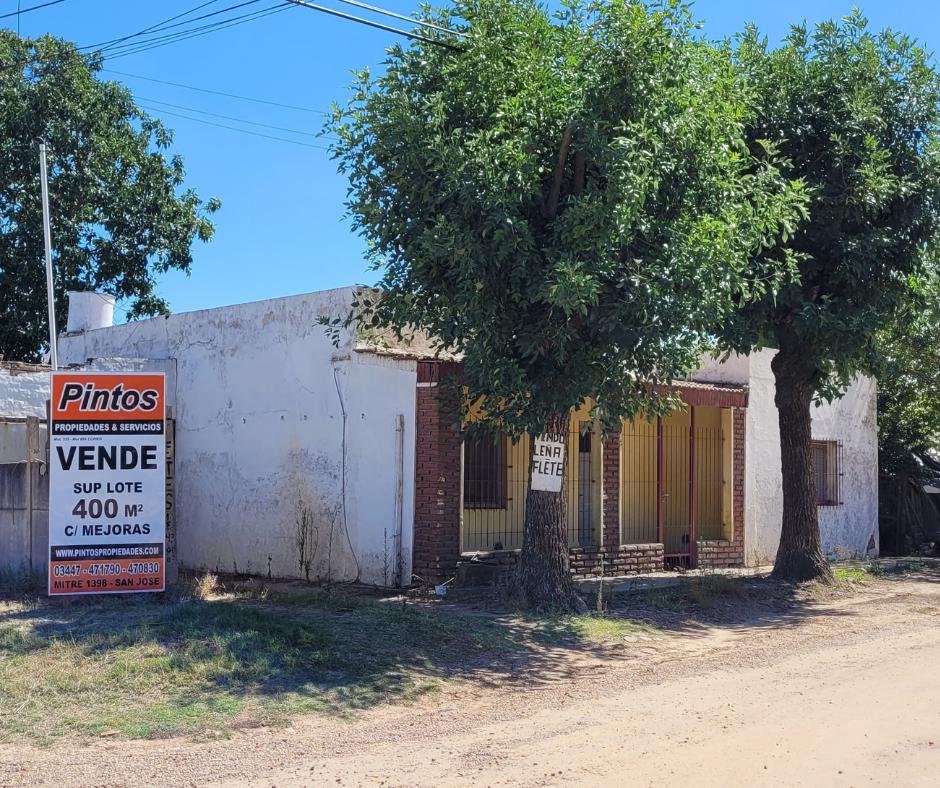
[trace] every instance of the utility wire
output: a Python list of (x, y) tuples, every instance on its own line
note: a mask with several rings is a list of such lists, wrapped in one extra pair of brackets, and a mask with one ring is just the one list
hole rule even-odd
[(393, 27), (361, 17), (350, 14), (302, 0), (286, 0), (289, 4), (300, 6), (375, 28), (416, 40), (454, 50), (459, 49), (456, 45), (408, 31)]
[(148, 33), (160, 28), (166, 24), (182, 17), (188, 15), (209, 5), (219, 2), (219, 0), (209, 0), (186, 11), (168, 18), (135, 33), (118, 38), (90, 45), (79, 47), (79, 49), (94, 49), (128, 40), (135, 37)]
[(380, 7), (371, 5), (357, 0), (337, 0), (340, 2), (404, 21), (443, 32), (465, 37), (466, 33), (438, 25), (433, 23), (396, 13)]
[(147, 51), (165, 46), (184, 40), (209, 34), (230, 27), (239, 25), (277, 13), (290, 10), (290, 4), (280, 3), (262, 10), (213, 24), (204, 27), (209, 29), (198, 28), (193, 31), (181, 31), (166, 40), (147, 42), (139, 42), (139, 45), (124, 45), (137, 48), (123, 49), (116, 52), (104, 52), (110, 59), (114, 59)]
[(145, 76), (107, 68), (103, 68), (102, 71), (117, 75), (180, 88), (203, 93), (288, 109), (324, 115), (330, 114), (325, 112), (311, 108), (231, 93), (175, 82)]
[(43, 3), (38, 5), (32, 6), (15, 11), (0, 15), (0, 19), (3, 19), (15, 16), (19, 16), (21, 14), (58, 4), (63, 2), (66, 0), (50, 0), (50, 2)]
[[(209, 31), (227, 26), (232, 22), (260, 15), (269, 10), (286, 5), (282, 2), (257, 11), (252, 11), (241, 15), (218, 20), (198, 26), (172, 32), (136, 41), (105, 47), (99, 50), (103, 54), (110, 56), (119, 51), (148, 47), (152, 44), (189, 37), (193, 33), (197, 33), (201, 31)], [(198, 20), (192, 19), (179, 24), (188, 24)], [(259, 0), (249, 0), (250, 5), (261, 1)], [(163, 29), (151, 31), (155, 33), (163, 33)], [(169, 27), (176, 27), (176, 24)]]
[(323, 150), (329, 150), (328, 146), (318, 145), (253, 131), (211, 121), (155, 107), (152, 107), (142, 104), (140, 106), (153, 112), (160, 114), (169, 115), (212, 126), (238, 132), (244, 134), (279, 141), (305, 147)]
[(176, 104), (142, 96), (135, 96), (141, 101), (161, 105), (188, 112), (192, 112), (222, 119), (295, 134), (307, 136), (312, 136), (314, 132), (301, 130), (269, 124), (232, 116), (212, 112), (187, 106)]
[[(127, 41), (149, 33), (157, 33), (180, 27), (225, 13), (225, 12), (261, 2), (261, 0), (246, 0), (243, 2), (233, 5), (196, 17), (191, 18), (172, 24), (167, 24), (180, 16), (185, 16), (207, 5), (206, 3), (138, 32), (110, 42), (105, 42), (81, 48), (83, 49), (100, 48), (104, 51), (125, 47), (129, 47), (155, 40), (158, 38), (148, 39), (144, 41), (120, 45), (120, 41)], [(177, 32), (181, 34), (199, 29), (204, 29), (210, 25), (205, 26)], [(219, 20), (216, 24), (221, 24), (228, 20)]]

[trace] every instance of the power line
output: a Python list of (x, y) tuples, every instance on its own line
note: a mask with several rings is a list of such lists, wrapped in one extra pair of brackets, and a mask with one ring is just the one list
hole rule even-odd
[(416, 40), (450, 49), (460, 49), (456, 45), (408, 31), (393, 27), (361, 17), (350, 14), (302, 0), (286, 0), (287, 3), (307, 8), (378, 29), (411, 39)]
[(208, 111), (142, 96), (136, 96), (139, 100), (199, 114), (271, 129), (306, 136), (312, 135), (312, 132), (274, 125)]
[(169, 45), (184, 40), (209, 34), (226, 28), (243, 24), (254, 20), (290, 9), (290, 5), (283, 2), (258, 11), (232, 18), (201, 27), (183, 31), (156, 39), (118, 46), (112, 50), (103, 52), (108, 58), (113, 59), (143, 52)]
[[(147, 46), (154, 43), (185, 36), (191, 33), (214, 29), (225, 25), (230, 22), (254, 16), (272, 8), (279, 7), (279, 3), (257, 11), (251, 11), (245, 14), (214, 21), (198, 26), (154, 36), (142, 40), (102, 47), (99, 51), (107, 55), (119, 50), (124, 50)], [(173, 28), (190, 24), (204, 18), (198, 17), (161, 28), (155, 28), (152, 33), (162, 33)], [(261, 0), (248, 0), (246, 2), (205, 16), (211, 16), (245, 5), (253, 5)]]
[(329, 150), (328, 146), (317, 145), (290, 139), (273, 135), (266, 134), (223, 124), (155, 107), (151, 107), (141, 104), (142, 107), (156, 113), (174, 116), (192, 121), (249, 135), (283, 142), (310, 148), (324, 150)]
[(140, 75), (103, 67), (102, 71), (117, 75), (180, 88), (198, 92), (266, 105), (299, 111), (324, 115), (328, 115), (329, 113), (307, 107), (289, 104), (247, 96), (175, 82)]
[[(104, 51), (111, 49), (119, 48), (120, 42), (129, 40), (150, 33), (161, 32), (175, 28), (180, 27), (225, 13), (225, 12), (261, 2), (261, 0), (248, 0), (196, 17), (191, 18), (172, 24), (167, 24), (174, 20), (192, 13), (218, 0), (210, 0), (210, 3), (204, 3), (185, 12), (155, 24), (141, 31), (107, 42), (81, 47), (81, 49), (96, 49), (100, 47)], [(206, 29), (208, 25), (198, 28), (192, 28), (188, 31), (178, 31), (183, 33), (198, 29)], [(137, 42), (124, 45), (128, 47), (147, 42)], [(220, 20), (219, 24), (229, 20)], [(158, 40), (155, 38), (147, 40)]]
[(339, 2), (367, 10), (404, 21), (417, 24), (424, 27), (464, 37), (468, 34), (459, 31), (450, 29), (433, 23), (396, 13), (380, 7), (375, 6), (356, 0), (338, 0)]
[(105, 41), (90, 45), (79, 47), (79, 49), (94, 49), (104, 46), (121, 42), (153, 31), (172, 21), (188, 15), (209, 5), (219, 2), (219, 0), (207, 0), (207, 1), (186, 11), (161, 21), (136, 33), (131, 34), (118, 38)]
[(66, 0), (50, 0), (50, 2), (46, 2), (41, 4), (25, 8), (19, 9), (15, 11), (0, 15), (0, 19), (3, 19), (15, 16), (32, 11), (37, 10), (64, 2)]

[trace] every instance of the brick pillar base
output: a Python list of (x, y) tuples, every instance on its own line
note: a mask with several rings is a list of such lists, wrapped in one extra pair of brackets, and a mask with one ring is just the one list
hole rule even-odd
[(445, 362), (421, 361), (417, 368), (416, 415), (416, 449), (413, 572), (416, 580), (432, 583), (444, 582), (454, 576), (460, 553), (460, 497), (461, 445), (458, 407), (439, 384), (457, 371), (457, 366)]

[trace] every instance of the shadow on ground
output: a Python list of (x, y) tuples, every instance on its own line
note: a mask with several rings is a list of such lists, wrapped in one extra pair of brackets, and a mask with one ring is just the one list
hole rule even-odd
[[(390, 599), (305, 589), (292, 593), (234, 586), (205, 597), (168, 600), (141, 598), (0, 602), (0, 707), (18, 710), (0, 719), (0, 739), (48, 742), (64, 734), (147, 736), (218, 733), (240, 726), (277, 723), (302, 712), (344, 714), (383, 702), (412, 700), (456, 677), (487, 685), (522, 679), (531, 685), (569, 679), (581, 658), (628, 660), (641, 650), (649, 660), (666, 633), (697, 639), (720, 629), (756, 631), (794, 626), (817, 616), (849, 616), (853, 613), (819, 605), (820, 589), (792, 587), (764, 578), (704, 576), (677, 587), (587, 598), (589, 607), (601, 606), (603, 613), (551, 618), (530, 618), (508, 608), (505, 596), (495, 589), (452, 595), (446, 603), (417, 599)], [(920, 566), (878, 575), (940, 581), (937, 567)], [(825, 594), (852, 594), (851, 584)]]

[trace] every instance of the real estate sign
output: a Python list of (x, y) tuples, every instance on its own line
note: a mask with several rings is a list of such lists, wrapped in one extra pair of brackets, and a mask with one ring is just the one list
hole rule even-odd
[(50, 420), (49, 595), (144, 592), (164, 591), (165, 577), (165, 383), (164, 374), (53, 372)]
[(565, 442), (562, 435), (547, 434), (535, 437), (534, 441), (531, 486), (532, 490), (552, 492), (561, 492), (564, 463)]

